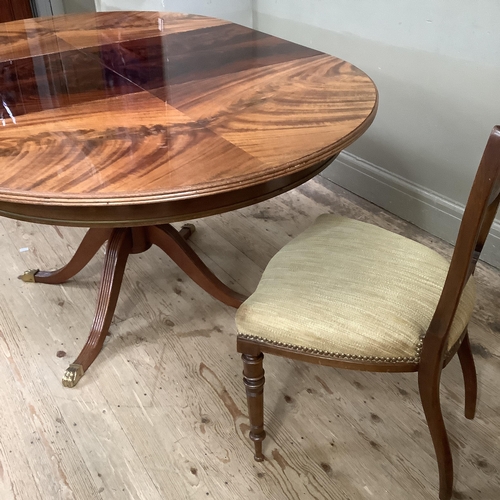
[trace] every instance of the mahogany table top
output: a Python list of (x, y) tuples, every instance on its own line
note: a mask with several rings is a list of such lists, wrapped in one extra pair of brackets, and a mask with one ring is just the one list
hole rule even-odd
[(151, 12), (109, 12), (34, 19), (0, 24), (0, 215), (33, 221), (74, 225), (133, 225), (157, 223), (220, 212), (273, 196), (310, 178), (367, 129), (376, 114), (377, 90), (369, 77), (346, 61), (224, 20), (192, 15)]

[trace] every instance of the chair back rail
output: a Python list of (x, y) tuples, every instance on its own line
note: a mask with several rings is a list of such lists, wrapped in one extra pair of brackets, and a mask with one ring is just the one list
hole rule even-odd
[(500, 126), (496, 125), (491, 133), (478, 168), (461, 223), (449, 270), (440, 299), (424, 340), (421, 358), (421, 367), (432, 365), (442, 365), (448, 336), (463, 290), (474, 271), (497, 211), (500, 200)]

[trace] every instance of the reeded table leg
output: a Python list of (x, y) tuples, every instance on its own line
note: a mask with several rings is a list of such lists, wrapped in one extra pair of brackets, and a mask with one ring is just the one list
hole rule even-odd
[(63, 380), (63, 385), (67, 387), (74, 387), (100, 352), (112, 320), (118, 297), (127, 260), (132, 247), (132, 238), (130, 229), (115, 229), (112, 233), (107, 246), (106, 256), (100, 286), (96, 311), (89, 336), (84, 347), (77, 358), (66, 371)]
[(70, 279), (83, 269), (95, 255), (101, 247), (111, 235), (112, 229), (91, 228), (87, 232), (71, 260), (63, 267), (57, 270), (49, 271), (29, 270), (18, 278), (27, 282), (37, 282), (51, 284), (60, 284)]
[(218, 279), (209, 269), (187, 243), (180, 233), (169, 224), (158, 226), (152, 226), (148, 228), (149, 236), (151, 242), (160, 248), (194, 281), (203, 289), (214, 297), (225, 304), (236, 308), (240, 306), (246, 297), (232, 290)]
[(104, 242), (108, 240), (105, 262), (98, 296), (97, 307), (90, 333), (86, 343), (76, 360), (67, 369), (63, 378), (63, 386), (74, 387), (95, 359), (101, 350), (113, 316), (117, 301), (128, 255), (147, 251), (153, 243), (160, 248), (203, 289), (222, 302), (233, 307), (239, 307), (246, 297), (232, 290), (219, 280), (206, 266), (186, 242), (195, 230), (194, 224), (185, 224), (180, 231), (175, 230), (170, 224), (160, 226), (108, 229), (90, 229), (73, 257), (67, 265), (60, 269), (52, 272), (38, 271), (29, 271), (19, 278), (23, 280), (53, 284), (61, 283), (69, 279), (81, 270), (92, 258)]

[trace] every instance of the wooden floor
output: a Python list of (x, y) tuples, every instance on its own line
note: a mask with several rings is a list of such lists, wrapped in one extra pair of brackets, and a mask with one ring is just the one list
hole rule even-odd
[[(267, 460), (261, 464), (253, 462), (239, 355), (235, 351), (234, 310), (219, 303), (198, 288), (157, 249), (130, 258), (111, 333), (101, 355), (75, 389), (62, 388), (61, 375), (83, 346), (93, 315), (103, 250), (77, 278), (62, 286), (23, 283), (15, 277), (28, 267), (51, 268), (62, 265), (76, 248), (84, 232), (79, 229), (42, 226), (2, 219), (0, 226), (0, 378), (0, 499), (75, 499), (241, 499), (416, 500), (437, 498), (437, 471), (432, 447), (418, 398), (416, 376), (358, 373), (266, 357), (266, 415), (268, 434), (264, 449)], [(283, 196), (240, 211), (196, 221), (197, 229), (190, 242), (207, 264), (226, 282), (242, 293), (251, 293), (271, 256), (323, 212), (334, 212), (372, 222), (426, 243), (449, 256), (451, 247), (319, 177)], [(493, 500), (500, 498), (500, 335), (500, 272), (480, 263), (478, 270), (479, 302), (470, 330), (478, 366), (479, 404), (475, 422), (463, 418), (463, 388), (458, 361), (454, 360), (443, 374), (443, 404), (456, 466), (456, 499)]]

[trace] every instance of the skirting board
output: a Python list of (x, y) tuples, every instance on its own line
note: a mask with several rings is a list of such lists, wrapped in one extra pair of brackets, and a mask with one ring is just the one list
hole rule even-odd
[[(454, 245), (465, 206), (432, 191), (422, 187), (367, 161), (347, 152), (342, 152), (336, 160), (323, 172), (323, 176), (348, 190), (431, 233)], [(500, 269), (500, 224), (495, 221), (481, 256), (484, 261)]]

